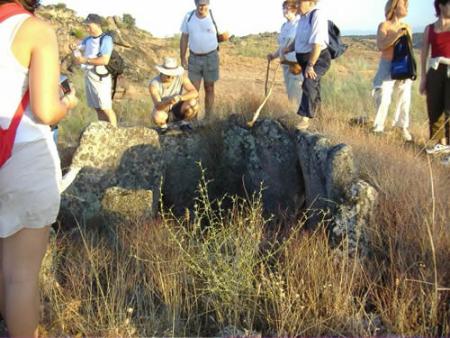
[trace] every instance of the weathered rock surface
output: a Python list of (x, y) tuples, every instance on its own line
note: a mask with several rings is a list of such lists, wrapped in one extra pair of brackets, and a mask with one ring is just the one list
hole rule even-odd
[(71, 215), (84, 222), (101, 220), (111, 222), (152, 217), (157, 213), (161, 190), (164, 204), (178, 214), (194, 207), (202, 174), (209, 183), (208, 193), (212, 199), (228, 195), (238, 195), (246, 197), (261, 193), (265, 212), (279, 216), (296, 216), (306, 210), (309, 226), (313, 227), (325, 218), (332, 242), (338, 245), (346, 238), (353, 251), (367, 244), (365, 230), (369, 224), (376, 197), (376, 191), (366, 183), (359, 180), (350, 147), (342, 144), (335, 145), (322, 136), (300, 131), (293, 133), (274, 120), (261, 120), (250, 130), (231, 117), (227, 122), (213, 126), (199, 127), (188, 133), (177, 131), (162, 135), (149, 128), (114, 128), (103, 122), (91, 124), (82, 135), (80, 145), (73, 159), (71, 168), (81, 168), (76, 179), (63, 195), (62, 209), (64, 215)]
[[(246, 129), (238, 125), (230, 125), (224, 131), (224, 161), (227, 165), (228, 170), (227, 175), (231, 175), (235, 184), (237, 183), (236, 192), (243, 188), (250, 195), (258, 193), (262, 190), (262, 197), (265, 210), (271, 213), (293, 215), (299, 209), (303, 207), (305, 187), (295, 149), (295, 143), (285, 128), (281, 126), (278, 121), (262, 120), (251, 129)], [(228, 186), (233, 183), (229, 182)]]
[(377, 197), (375, 189), (365, 182), (358, 179), (358, 174), (350, 147), (343, 144), (335, 145), (321, 135), (297, 131), (297, 151), (305, 183), (305, 195), (308, 217), (308, 224), (313, 226), (322, 221), (327, 222), (331, 240), (337, 246), (344, 240), (348, 241), (347, 249), (351, 252), (358, 250), (367, 252), (367, 235), (365, 231), (371, 219), (373, 210)]
[(361, 180), (359, 180), (350, 186), (350, 196), (342, 203), (338, 207), (330, 227), (330, 236), (335, 246), (343, 245), (343, 249), (353, 256), (358, 249), (363, 256), (367, 255), (369, 246), (367, 228), (371, 223), (372, 214), (376, 203), (378, 193), (372, 186)]
[[(141, 198), (143, 194), (137, 194), (136, 191), (147, 191), (152, 196), (145, 199), (149, 202), (148, 208), (140, 208), (141, 214), (132, 213), (128, 216), (133, 218), (154, 215), (159, 197), (158, 193), (162, 175), (162, 167), (161, 152), (157, 133), (153, 130), (145, 128), (115, 128), (104, 122), (98, 122), (90, 125), (84, 132), (72, 162), (72, 168), (81, 168), (75, 180), (63, 194), (62, 203), (62, 216), (69, 219), (73, 217), (82, 222), (98, 219), (99, 215), (106, 215), (117, 212), (115, 205), (112, 201), (116, 199), (126, 202), (129, 206), (129, 210), (135, 210), (133, 206), (142, 204)], [(106, 201), (102, 204), (106, 191), (113, 187), (120, 188), (114, 198), (113, 190), (109, 190)], [(122, 216), (127, 217), (123, 212)]]

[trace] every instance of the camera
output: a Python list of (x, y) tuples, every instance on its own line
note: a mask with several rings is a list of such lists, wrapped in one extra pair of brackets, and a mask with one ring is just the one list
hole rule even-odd
[(61, 73), (60, 80), (60, 91), (61, 97), (71, 92), (71, 89), (70, 82), (67, 76), (62, 74)]

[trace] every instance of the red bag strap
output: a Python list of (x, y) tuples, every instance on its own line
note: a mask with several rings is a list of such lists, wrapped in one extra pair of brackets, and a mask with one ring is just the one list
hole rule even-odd
[(22, 118), (24, 112), (29, 104), (30, 99), (29, 90), (27, 90), (18, 106), (16, 111), (11, 121), (10, 125), (8, 129), (16, 130), (18, 127)]
[(0, 6), (0, 23), (9, 18), (15, 15), (22, 14), (32, 14), (26, 10), (21, 6), (14, 2), (12, 3), (7, 3), (3, 5)]

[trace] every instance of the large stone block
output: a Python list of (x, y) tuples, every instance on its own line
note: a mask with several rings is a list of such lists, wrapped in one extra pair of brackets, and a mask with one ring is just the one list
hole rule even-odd
[[(163, 163), (161, 159), (161, 152), (158, 135), (155, 131), (147, 128), (115, 128), (104, 122), (98, 122), (90, 125), (82, 135), (79, 146), (74, 156), (71, 167), (71, 171), (79, 171), (73, 182), (62, 195), (62, 203), (61, 214), (64, 219), (71, 221), (75, 220), (82, 223), (99, 222), (99, 215), (106, 215), (102, 202), (108, 189), (115, 187), (129, 192), (127, 196), (133, 191), (139, 192), (147, 191), (152, 200), (149, 207), (153, 210), (147, 213), (155, 214), (159, 197), (160, 186), (163, 169)], [(134, 217), (133, 205), (127, 205), (123, 210), (129, 208), (130, 216)]]

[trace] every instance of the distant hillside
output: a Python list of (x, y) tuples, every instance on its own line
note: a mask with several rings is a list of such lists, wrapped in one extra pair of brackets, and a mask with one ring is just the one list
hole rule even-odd
[[(423, 40), (423, 33), (413, 33), (413, 44), (414, 48), (421, 48)], [(370, 35), (347, 35), (346, 37), (350, 39), (367, 40), (376, 40), (376, 35), (374, 34)]]

